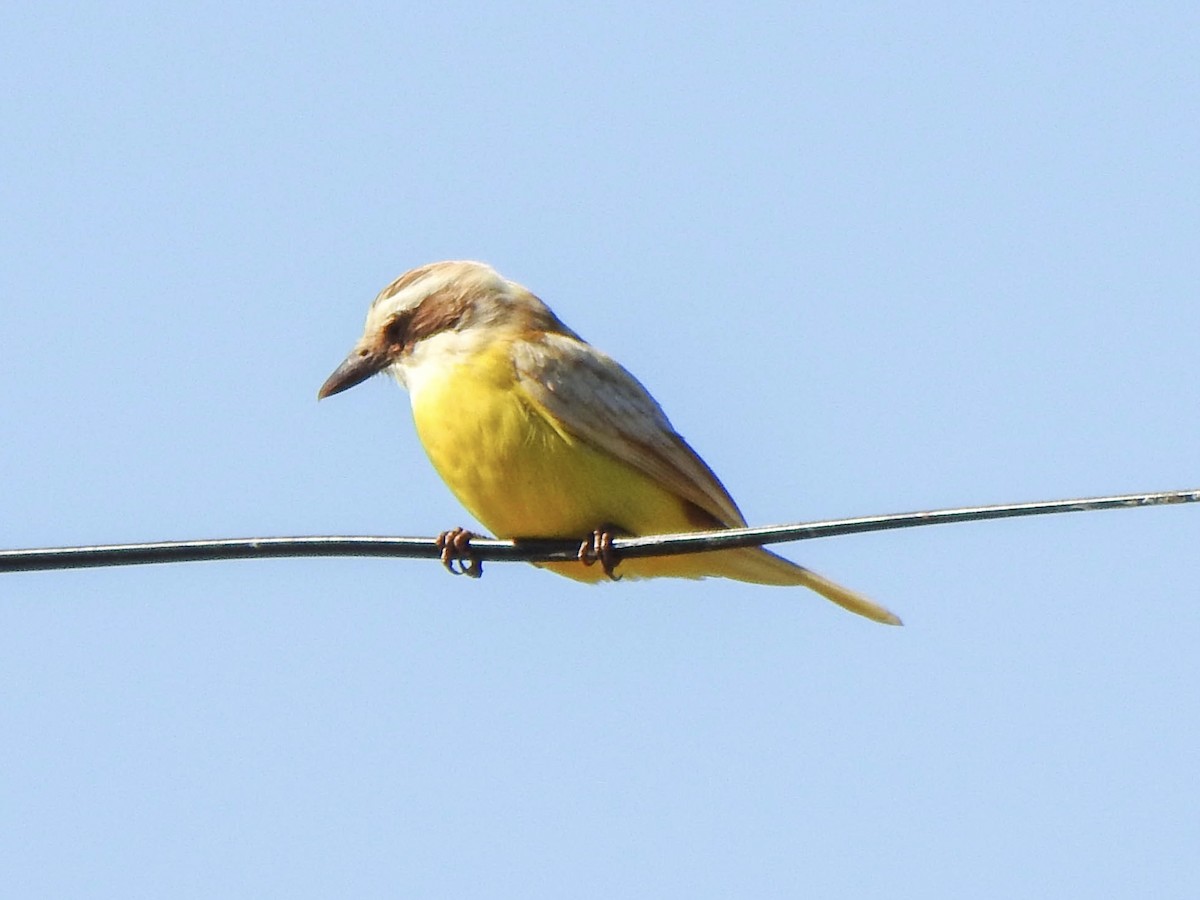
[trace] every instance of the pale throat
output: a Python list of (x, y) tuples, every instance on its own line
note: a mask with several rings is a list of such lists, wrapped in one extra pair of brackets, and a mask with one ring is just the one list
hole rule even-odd
[(461, 331), (450, 330), (441, 332), (419, 341), (412, 349), (389, 366), (388, 371), (399, 383), (407, 389), (413, 402), (432, 384), (439, 382), (451, 375), (456, 368), (477, 358), (487, 349), (494, 346), (498, 339), (503, 340), (506, 336), (497, 329), (469, 328)]

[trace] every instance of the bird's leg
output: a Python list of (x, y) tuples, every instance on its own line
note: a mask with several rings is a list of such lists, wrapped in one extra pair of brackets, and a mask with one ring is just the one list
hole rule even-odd
[(438, 534), (435, 544), (440, 551), (440, 560), (449, 572), (456, 575), (464, 574), (474, 579), (482, 576), (482, 562), (471, 547), (470, 542), (475, 535), (460, 526)]
[(615, 573), (615, 567), (619, 562), (618, 555), (613, 546), (613, 526), (605, 525), (595, 530), (581, 542), (577, 558), (587, 567), (599, 562), (606, 576), (614, 581), (620, 580), (621, 576)]

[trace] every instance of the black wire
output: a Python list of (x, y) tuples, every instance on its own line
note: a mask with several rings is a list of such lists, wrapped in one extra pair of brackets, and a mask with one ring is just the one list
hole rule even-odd
[[(193, 561), (306, 557), (374, 557), (439, 558), (441, 551), (435, 539), (418, 537), (308, 536), (159, 542), (30, 549), (0, 550), (0, 572), (32, 571)], [(665, 556), (928, 525), (1082, 511), (1200, 502), (1200, 490), (1174, 491), (937, 510), (784, 525), (682, 534), (616, 538), (612, 547), (619, 558)], [(480, 561), (515, 561), (538, 562), (567, 561), (578, 559), (580, 540), (539, 539), (514, 541), (474, 538), (469, 546)]]

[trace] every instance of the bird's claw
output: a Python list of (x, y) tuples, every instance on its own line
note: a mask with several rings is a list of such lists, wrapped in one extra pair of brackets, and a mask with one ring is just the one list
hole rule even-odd
[(606, 526), (595, 530), (581, 542), (577, 558), (587, 567), (599, 562), (605, 575), (611, 580), (616, 581), (620, 580), (621, 576), (615, 573), (615, 569), (619, 561), (618, 555), (613, 546), (613, 533), (610, 527)]
[(482, 574), (482, 562), (469, 543), (475, 535), (460, 526), (438, 534), (435, 543), (440, 552), (440, 559), (443, 565), (453, 575), (466, 575), (472, 578), (480, 578)]

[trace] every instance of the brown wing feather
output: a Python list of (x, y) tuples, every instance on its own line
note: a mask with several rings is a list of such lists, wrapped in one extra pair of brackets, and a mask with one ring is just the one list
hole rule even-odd
[(515, 343), (513, 353), (518, 383), (529, 399), (571, 435), (626, 462), (713, 516), (716, 522), (729, 528), (746, 524), (733, 499), (710, 468), (675, 431), (659, 405), (631, 374), (615, 361), (571, 334), (542, 333)]

